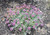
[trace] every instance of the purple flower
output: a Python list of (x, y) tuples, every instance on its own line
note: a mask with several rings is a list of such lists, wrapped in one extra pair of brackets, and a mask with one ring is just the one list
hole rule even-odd
[(39, 9), (40, 8), (36, 9), (39, 10)]
[(8, 19), (9, 18), (6, 18), (6, 22)]
[(23, 26), (23, 24), (20, 25)]
[(8, 21), (4, 22), (7, 24), (10, 22)]
[(15, 13), (12, 14), (15, 15)]
[(41, 26), (44, 26), (42, 23)]
[(35, 23), (36, 27), (38, 24), (39, 23)]
[(22, 6), (23, 9), (25, 6)]
[(18, 24), (20, 24), (19, 20), (17, 23)]
[(38, 15), (38, 12), (36, 11), (33, 12)]
[(28, 27), (28, 30), (31, 30), (31, 27)]
[(11, 15), (11, 13), (8, 14)]
[(12, 13), (13, 11), (12, 12), (11, 8), (9, 12)]
[(32, 14), (32, 12), (29, 13)]
[(34, 17), (34, 15), (31, 15), (31, 17)]
[(23, 11), (26, 11), (24, 8)]
[(33, 12), (33, 9), (30, 11)]
[(15, 22), (14, 22), (10, 24), (14, 25), (12, 26), (15, 26)]
[(28, 15), (28, 13), (24, 13), (27, 15)]
[(24, 15), (23, 11), (22, 14), (23, 15)]
[(16, 9), (20, 8), (18, 7), (20, 6), (16, 6)]
[(11, 24), (8, 24), (8, 26), (9, 28)]
[(23, 17), (26, 19), (26, 16)]
[(24, 26), (24, 31), (26, 29)]
[(29, 6), (27, 6), (25, 7), (29, 9)]
[(14, 19), (13, 22), (16, 22), (16, 19)]
[(31, 20), (31, 18), (28, 18), (28, 20)]
[(38, 19), (41, 17), (37, 16)]
[(26, 4), (23, 5), (26, 6)]
[(33, 29), (35, 29), (35, 26), (33, 26)]
[(29, 20), (25, 20), (25, 22), (29, 23)]
[(36, 20), (35, 20), (33, 21), (38, 21)]
[(17, 13), (18, 15), (20, 11), (18, 9)]
[(17, 22), (18, 21), (20, 20), (16, 18)]
[(10, 30), (11, 31), (14, 29), (11, 27)]
[(36, 6), (34, 9), (37, 10)]
[(43, 24), (43, 22), (40, 18), (40, 22), (42, 22)]
[(19, 30), (20, 31), (23, 29), (20, 27)]

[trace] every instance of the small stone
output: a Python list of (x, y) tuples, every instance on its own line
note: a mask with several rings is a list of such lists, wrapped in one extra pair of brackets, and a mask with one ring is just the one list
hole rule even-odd
[(5, 14), (4, 17), (7, 17), (7, 14)]
[(3, 21), (6, 19), (2, 18), (0, 19)]
[(40, 34), (46, 34), (47, 33), (47, 29), (46, 31), (43, 27), (43, 30), (42, 28), (40, 32), (42, 33)]
[(14, 34), (7, 34), (10, 35), (16, 35)]
[(50, 33), (50, 31), (47, 32)]
[(38, 27), (38, 30), (40, 30), (40, 27)]
[(50, 27), (50, 22), (45, 26)]

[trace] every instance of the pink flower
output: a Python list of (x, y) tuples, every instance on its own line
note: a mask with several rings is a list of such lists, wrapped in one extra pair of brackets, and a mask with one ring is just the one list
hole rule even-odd
[(30, 11), (33, 12), (33, 9)]
[(23, 29), (20, 27), (19, 30), (20, 31)]
[(18, 7), (20, 6), (16, 6), (16, 9), (20, 8)]
[(38, 12), (34, 11), (35, 14), (38, 15)]
[(22, 14), (23, 15), (24, 15), (23, 11)]
[(35, 20), (33, 21), (38, 21), (36, 20)]
[(28, 13), (24, 13), (27, 15), (28, 15)]
[(26, 29), (24, 26), (24, 31)]
[(28, 27), (28, 30), (31, 30), (31, 27)]
[(29, 13), (32, 14), (32, 12)]
[(41, 17), (37, 16), (38, 19)]
[(23, 24), (20, 25), (23, 26)]
[(15, 13), (12, 14), (15, 15)]
[(19, 20), (17, 23), (18, 24), (20, 24)]
[(11, 24), (8, 24), (8, 26), (9, 28)]
[(26, 19), (26, 16), (23, 17)]
[(15, 22), (14, 22), (10, 24), (14, 25), (12, 26), (15, 26)]
[(6, 22), (8, 19), (9, 18), (6, 18)]
[(35, 7), (36, 6), (32, 6), (33, 10)]
[(40, 12), (37, 13), (39, 14), (43, 14), (41, 10)]
[(16, 19), (14, 19), (13, 22), (16, 22)]
[(12, 13), (13, 12), (10, 8), (9, 12)]
[(31, 20), (31, 18), (28, 18), (28, 20)]
[(17, 13), (18, 15), (20, 11), (18, 9)]
[(37, 10), (37, 8), (33, 8), (36, 10)]
[(23, 9), (25, 6), (22, 6)]
[(22, 9), (22, 7), (19, 8)]
[(36, 12), (36, 15), (38, 15), (38, 12)]
[(26, 11), (24, 8), (23, 11)]
[(39, 9), (40, 8), (36, 9), (39, 10)]
[(26, 8), (30, 9), (29, 6), (26, 6)]
[(16, 18), (17, 22), (18, 21), (20, 20)]
[(11, 15), (11, 13), (8, 14)]
[(33, 29), (35, 29), (35, 26), (33, 26)]
[(30, 15), (27, 16), (30, 17)]
[(26, 4), (24, 4), (24, 7), (26, 7)]
[(39, 23), (35, 23), (36, 27), (38, 24)]
[(11, 27), (10, 30), (11, 31), (14, 29)]
[(7, 24), (10, 22), (8, 21), (4, 22)]
[(44, 26), (42, 23), (41, 26)]
[(31, 15), (31, 17), (34, 17), (34, 15)]
[(43, 24), (43, 22), (40, 18), (40, 22), (42, 22)]
[(29, 23), (29, 20), (25, 20), (25, 22)]

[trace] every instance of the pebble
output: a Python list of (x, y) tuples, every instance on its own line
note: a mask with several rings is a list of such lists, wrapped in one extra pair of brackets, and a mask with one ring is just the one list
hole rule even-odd
[(16, 35), (14, 34), (7, 34), (10, 35)]

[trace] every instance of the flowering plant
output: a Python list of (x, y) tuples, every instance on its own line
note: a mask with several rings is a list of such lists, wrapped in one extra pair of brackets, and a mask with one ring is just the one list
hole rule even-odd
[(42, 18), (42, 13), (43, 15), (42, 11), (39, 10), (39, 8), (37, 8), (34, 6), (23, 4), (25, 5), (17, 6), (15, 7), (17, 8), (7, 8), (7, 13), (8, 11), (7, 15), (6, 22), (5, 22), (8, 26), (10, 30), (11, 31), (16, 30), (14, 29), (21, 31), (19, 32), (23, 31), (21, 32), (27, 32), (28, 29), (30, 32), (31, 28), (36, 29), (37, 29), (37, 26), (43, 23)]

